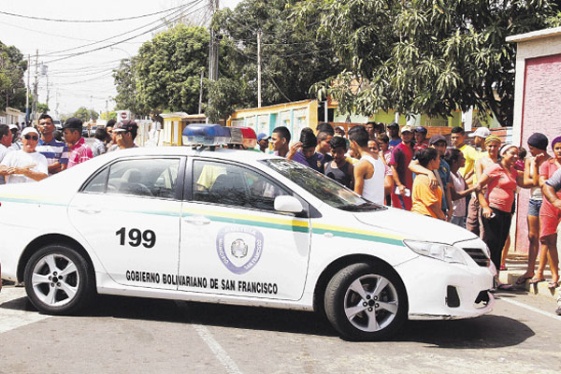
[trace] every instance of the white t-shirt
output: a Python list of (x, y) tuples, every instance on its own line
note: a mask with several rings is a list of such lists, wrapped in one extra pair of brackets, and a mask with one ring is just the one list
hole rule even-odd
[[(466, 217), (467, 212), (466, 199), (467, 198), (463, 197), (453, 201), (453, 217)], [(457, 175), (456, 173), (450, 173), (452, 180), (455, 191), (464, 191), (467, 187), (466, 182), (458, 171)]]
[[(0, 161), (1, 163), (7, 153), (11, 151), (12, 151), (12, 149), (7, 147), (2, 144), (0, 144)], [(2, 177), (0, 174), (0, 185), (5, 184), (5, 180), (3, 175)]]
[[(35, 165), (30, 169), (36, 172), (43, 173), (48, 175), (48, 161), (43, 155), (38, 152), (28, 153), (22, 150), (9, 152), (5, 157), (0, 164), (10, 167), (25, 167), (31, 165)], [(4, 176), (7, 184), (12, 183), (20, 183), (35, 182), (35, 180), (23, 175), (18, 175), (17, 174)]]

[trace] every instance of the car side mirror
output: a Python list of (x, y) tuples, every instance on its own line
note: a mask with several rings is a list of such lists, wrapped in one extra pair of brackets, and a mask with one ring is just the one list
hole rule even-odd
[(296, 197), (292, 196), (285, 195), (281, 195), (276, 197), (274, 201), (274, 209), (277, 211), (289, 213), (301, 213), (304, 209), (302, 203)]

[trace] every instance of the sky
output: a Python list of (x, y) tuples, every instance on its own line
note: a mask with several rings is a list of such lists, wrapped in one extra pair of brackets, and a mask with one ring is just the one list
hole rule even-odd
[[(29, 80), (26, 72), (25, 82), (32, 88), (37, 74), (39, 102), (49, 104), (51, 115), (71, 114), (80, 107), (102, 111), (127, 108), (116, 108), (113, 99), (117, 95), (111, 71), (118, 67), (121, 60), (136, 55), (140, 46), (166, 27), (164, 19), (171, 20), (181, 11), (194, 14), (190, 19), (199, 24), (207, 20), (210, 13), (209, 0), (98, 0), (94, 1), (42, 0), (26, 0), (12, 1), (0, 0), (0, 41), (6, 45), (18, 48), (26, 58), (30, 56)], [(242, 0), (219, 0), (219, 8), (234, 7)]]

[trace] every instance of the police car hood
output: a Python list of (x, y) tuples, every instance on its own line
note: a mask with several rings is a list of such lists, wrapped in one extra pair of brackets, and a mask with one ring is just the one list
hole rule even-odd
[(406, 239), (410, 239), (424, 241), (433, 241), (452, 245), (456, 242), (477, 238), (476, 235), (456, 225), (423, 215), (394, 208), (389, 208), (385, 210), (375, 212), (353, 213), (358, 221), (371, 227), (376, 231), (385, 232)]

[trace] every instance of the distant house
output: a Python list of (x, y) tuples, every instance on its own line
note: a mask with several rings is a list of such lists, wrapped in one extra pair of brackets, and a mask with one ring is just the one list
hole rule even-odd
[[(507, 42), (517, 43), (514, 114), (513, 129), (513, 143), (527, 147), (527, 138), (536, 131), (544, 134), (551, 140), (557, 136), (561, 135), (561, 121), (556, 117), (560, 114), (559, 107), (561, 100), (561, 27), (557, 27), (508, 37)], [(516, 219), (516, 239), (513, 244), (517, 251), (527, 253), (528, 246), (526, 216), (528, 201), (528, 190), (523, 190), (519, 195)], [(550, 155), (552, 150), (548, 149)]]
[(17, 124), (21, 125), (25, 120), (25, 113), (24, 113), (17, 109), (9, 107), (6, 107), (5, 111), (0, 110), (0, 124), (6, 124), (8, 125), (13, 124)]

